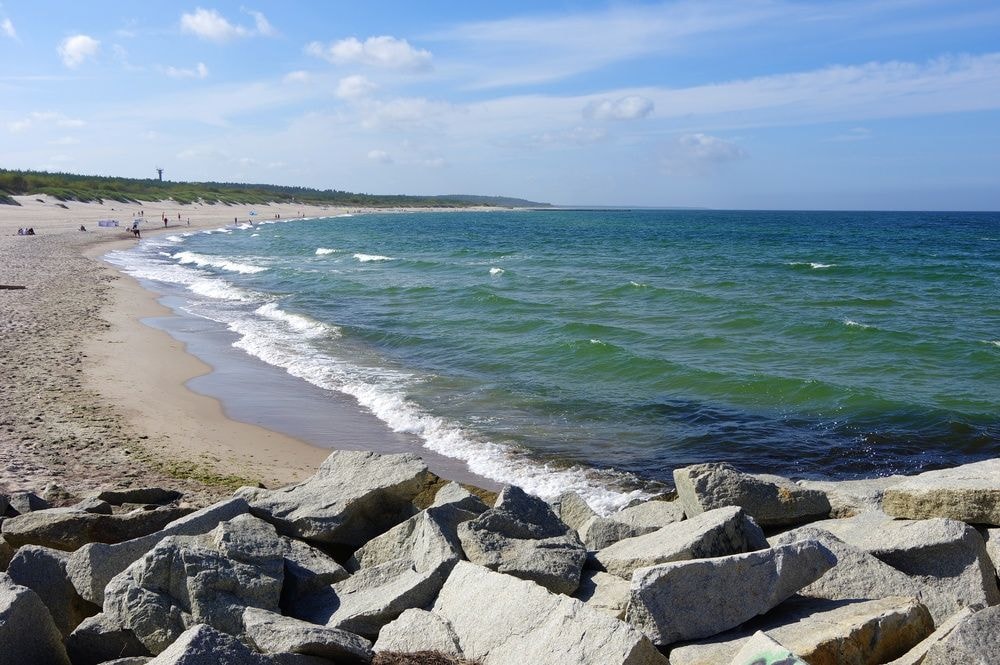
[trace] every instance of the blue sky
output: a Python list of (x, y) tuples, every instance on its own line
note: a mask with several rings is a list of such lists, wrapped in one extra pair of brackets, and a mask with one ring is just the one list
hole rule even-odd
[(139, 3), (0, 0), (0, 166), (150, 178), (161, 165), (168, 179), (262, 182), (375, 193), (510, 195), (560, 204), (748, 208), (1000, 210), (1000, 2), (889, 0), (826, 2), (766, 0), (666, 2), (271, 2)]

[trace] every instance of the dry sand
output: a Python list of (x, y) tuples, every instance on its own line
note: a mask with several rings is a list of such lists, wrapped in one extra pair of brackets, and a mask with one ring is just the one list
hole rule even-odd
[[(262, 482), (269, 487), (296, 481), (310, 475), (330, 451), (264, 429), (225, 418), (218, 400), (189, 391), (183, 383), (211, 368), (184, 351), (182, 345), (167, 334), (140, 324), (139, 318), (169, 314), (149, 292), (98, 259), (107, 252), (137, 242), (125, 229), (137, 211), (145, 210), (144, 236), (157, 232), (216, 227), (248, 218), (249, 206), (187, 205), (159, 202), (138, 205), (59, 202), (44, 196), (15, 197), (22, 206), (0, 205), (0, 285), (25, 286), (24, 290), (0, 290), (0, 491), (32, 490), (65, 501), (101, 487), (161, 485), (183, 489), (191, 500), (202, 503), (228, 493), (237, 484)], [(261, 218), (326, 216), (358, 210), (276, 204), (252, 206)], [(97, 219), (118, 218), (120, 229), (97, 228)], [(19, 227), (34, 227), (36, 236), (17, 236)]]

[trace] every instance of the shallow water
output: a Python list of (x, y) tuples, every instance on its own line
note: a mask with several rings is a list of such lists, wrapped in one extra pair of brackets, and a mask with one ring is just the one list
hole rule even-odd
[(911, 472), (998, 454), (1000, 445), (1000, 215), (981, 213), (848, 213), (662, 211), (657, 210), (380, 214), (263, 224), (154, 239), (111, 259), (135, 275), (184, 291), (187, 312), (220, 322), (236, 335), (236, 348), (325, 390), (351, 396), (391, 427), (439, 454), (463, 461), (477, 474), (551, 496), (566, 488), (581, 490), (596, 507), (611, 508), (670, 479), (671, 469), (697, 461), (728, 460), (747, 470), (836, 477)]

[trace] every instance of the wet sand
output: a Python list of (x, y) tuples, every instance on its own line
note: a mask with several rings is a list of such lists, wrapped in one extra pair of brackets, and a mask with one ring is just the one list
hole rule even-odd
[[(296, 400), (325, 400), (322, 419), (296, 419), (291, 411), (308, 407), (309, 402), (266, 399), (273, 413), (269, 419), (260, 407), (265, 401), (231, 399), (251, 372), (261, 391), (287, 392), (289, 377), (221, 353), (219, 345), (191, 330), (188, 341), (223, 372), (186, 351), (185, 343), (164, 330), (184, 326), (153, 294), (99, 259), (106, 253), (138, 242), (124, 228), (140, 208), (146, 212), (143, 234), (216, 227), (247, 217), (249, 206), (183, 206), (167, 202), (136, 205), (58, 202), (43, 196), (16, 197), (23, 206), (0, 205), (0, 285), (25, 286), (19, 290), (0, 289), (0, 438), (0, 491), (32, 490), (62, 501), (105, 487), (161, 485), (180, 488), (199, 504), (229, 493), (236, 485), (262, 483), (271, 488), (310, 476), (332, 447), (363, 448), (391, 452), (409, 448), (413, 442), (390, 431), (346, 400), (297, 392)], [(360, 211), (329, 207), (273, 205), (254, 206), (261, 218), (315, 217)], [(443, 458), (428, 461), (432, 469), (447, 478), (475, 481), (458, 462)], [(97, 219), (118, 218), (123, 228), (97, 228)], [(35, 236), (17, 236), (18, 227), (34, 227)]]

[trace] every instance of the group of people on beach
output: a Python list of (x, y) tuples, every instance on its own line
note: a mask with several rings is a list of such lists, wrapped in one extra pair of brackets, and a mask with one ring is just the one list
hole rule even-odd
[(31, 235), (36, 235), (32, 226), (27, 228), (18, 228), (18, 236)]

